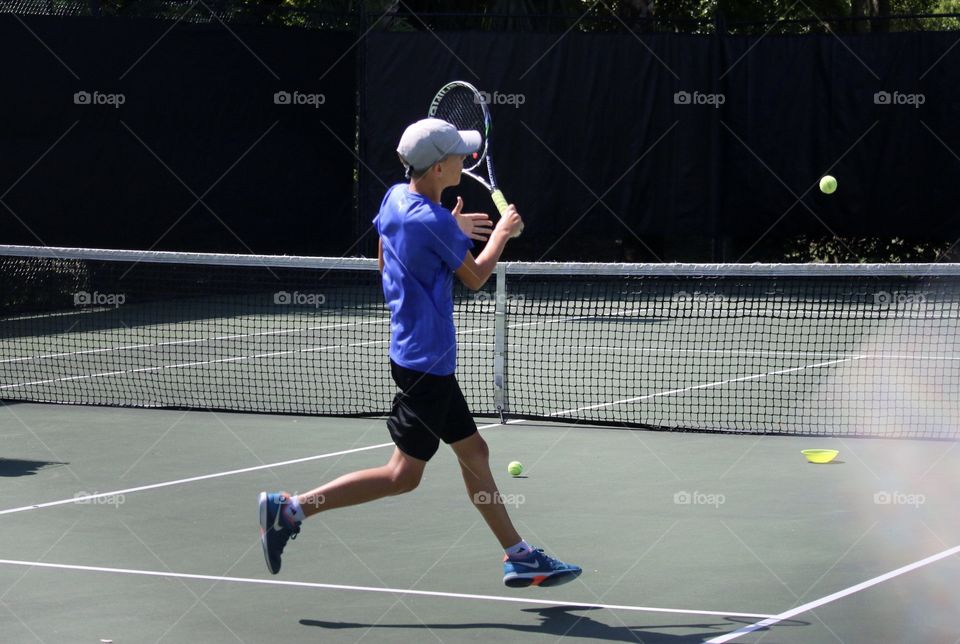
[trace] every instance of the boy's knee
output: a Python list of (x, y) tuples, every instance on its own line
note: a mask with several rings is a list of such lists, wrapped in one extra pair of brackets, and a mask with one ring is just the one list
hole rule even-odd
[(475, 460), (488, 461), (490, 453), (488, 445), (484, 439), (478, 435), (472, 445), (470, 451), (466, 454), (464, 456), (471, 460)]
[(394, 490), (394, 494), (402, 494), (412, 491), (418, 487), (421, 479), (421, 472), (415, 470), (410, 468), (399, 467), (393, 470), (392, 481)]

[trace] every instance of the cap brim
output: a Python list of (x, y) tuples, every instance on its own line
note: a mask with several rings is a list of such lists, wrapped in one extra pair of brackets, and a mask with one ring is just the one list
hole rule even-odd
[(467, 130), (465, 131), (457, 131), (462, 140), (457, 149), (451, 152), (453, 154), (471, 154), (479, 150), (482, 144), (482, 136), (477, 130)]

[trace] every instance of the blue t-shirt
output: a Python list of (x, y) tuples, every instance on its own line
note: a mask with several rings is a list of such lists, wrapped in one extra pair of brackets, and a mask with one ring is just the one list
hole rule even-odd
[(407, 184), (397, 184), (389, 189), (374, 222), (383, 245), (384, 265), (382, 280), (384, 294), (391, 316), (390, 358), (401, 367), (437, 375), (452, 375), (456, 369), (456, 333), (453, 318), (453, 277), (473, 243), (461, 230), (451, 212), (421, 195), (410, 192)]

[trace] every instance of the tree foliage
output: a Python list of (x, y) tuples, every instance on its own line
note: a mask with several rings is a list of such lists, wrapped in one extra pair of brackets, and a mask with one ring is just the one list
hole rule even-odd
[(902, 15), (960, 13), (960, 0), (731, 0), (456, 0), (210, 0), (202, 4), (179, 0), (96, 0), (105, 14), (166, 17), (196, 21), (209, 20), (211, 10), (218, 18), (235, 22), (251, 22), (320, 28), (350, 29), (372, 25), (379, 29), (396, 31), (445, 30), (565, 31), (574, 28), (581, 31), (659, 31), (693, 33), (714, 33), (719, 26), (731, 34), (774, 33), (850, 32), (960, 29), (959, 18), (889, 18)]

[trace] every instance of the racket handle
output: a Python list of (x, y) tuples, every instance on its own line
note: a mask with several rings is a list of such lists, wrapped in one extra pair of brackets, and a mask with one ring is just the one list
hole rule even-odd
[(491, 192), (492, 199), (496, 206), (500, 214), (503, 215), (508, 207), (508, 203), (505, 198), (501, 190), (496, 189)]
[[(508, 207), (508, 203), (500, 189), (496, 189), (491, 192), (492, 199), (501, 215), (503, 215)], [(512, 238), (516, 238), (520, 236), (522, 232), (522, 228), (512, 235)]]

